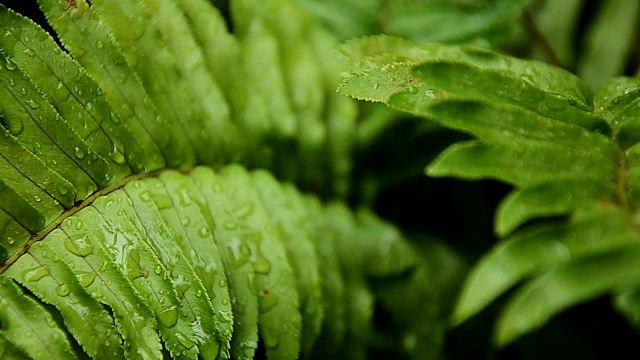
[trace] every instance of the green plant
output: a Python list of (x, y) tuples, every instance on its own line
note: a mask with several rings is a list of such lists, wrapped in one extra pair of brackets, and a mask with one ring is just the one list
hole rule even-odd
[[(47, 20), (38, 25), (0, 4), (0, 305), (0, 355), (4, 358), (349, 358), (393, 358), (428, 359), (503, 356), (495, 348), (521, 348), (533, 330), (542, 328), (563, 310), (605, 294), (613, 296), (615, 309), (634, 325), (638, 325), (638, 155), (639, 81), (634, 77), (615, 77), (634, 64), (633, 34), (639, 17), (637, 1), (605, 0), (594, 14), (586, 10), (594, 1), (455, 0), (402, 1), (238, 0), (229, 1), (179, 0), (37, 0)], [(499, 312), (493, 348), (452, 350), (459, 331), (479, 317), (484, 326), (471, 335), (484, 342), (485, 314)], [(484, 192), (497, 184), (432, 180), (443, 176), (466, 180), (495, 179), (514, 188), (498, 206), (493, 231), (488, 227), (495, 200)], [(535, 357), (545, 345), (515, 351), (525, 357)], [(456, 231), (441, 224), (446, 217), (462, 223)], [(584, 345), (563, 339), (563, 345), (574, 351)], [(547, 61), (527, 60), (501, 54), (495, 50)], [(573, 46), (585, 28), (584, 46)], [(467, 274), (465, 263), (479, 261)], [(392, 220), (378, 219), (373, 210)]]
[[(24, 17), (0, 6), (0, 73), (1, 167), (2, 278), (0, 282), (0, 347), (3, 357), (34, 358), (225, 358), (252, 359), (258, 347), (270, 358), (285, 358), (334, 356), (339, 346), (347, 357), (362, 357), (369, 346), (375, 296), (367, 280), (409, 276), (417, 261), (401, 233), (365, 210), (354, 215), (339, 198), (347, 195), (355, 103), (335, 93), (338, 80), (337, 64), (330, 52), (337, 42), (288, 1), (273, 1), (264, 10), (255, 2), (234, 1), (235, 35), (228, 34), (224, 20), (214, 7), (202, 1), (121, 2), (43, 1), (39, 4), (66, 50), (62, 50), (51, 36)], [(281, 177), (335, 200), (324, 208), (315, 197), (302, 195), (289, 185), (280, 185), (267, 171), (248, 172), (232, 161), (252, 167), (268, 167)], [(294, 21), (283, 23), (276, 20), (289, 15)]]

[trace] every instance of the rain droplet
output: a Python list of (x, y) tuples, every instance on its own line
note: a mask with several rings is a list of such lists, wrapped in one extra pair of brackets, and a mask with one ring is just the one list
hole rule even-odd
[(104, 261), (99, 269), (100, 273), (101, 272), (107, 271), (106, 270), (108, 263), (107, 261)]
[(202, 292), (199, 288), (196, 292), (195, 296), (198, 298), (200, 298), (202, 296)]
[(187, 336), (180, 332), (176, 332), (176, 334), (175, 335), (178, 341), (182, 345), (187, 349), (191, 349), (194, 345), (195, 347), (195, 343), (190, 340), (189, 339)]
[(94, 282), (97, 275), (95, 272), (85, 272), (77, 274), (77, 275), (79, 282), (85, 288), (89, 286)]
[(35, 282), (41, 279), (48, 274), (47, 270), (45, 268), (39, 267), (39, 268), (27, 270), (24, 274), (24, 277), (26, 281), (31, 282)]
[(253, 203), (247, 203), (235, 210), (234, 214), (236, 218), (240, 219), (244, 219), (253, 213), (254, 207)]
[(112, 122), (116, 123), (116, 124), (120, 122), (120, 118), (119, 117), (116, 113), (112, 112), (111, 114), (111, 118)]
[(41, 202), (42, 200), (39, 196), (35, 195), (37, 196), (34, 196), (34, 201), (37, 202)]
[(12, 71), (16, 69), (17, 67), (17, 66), (14, 62), (7, 58), (5, 58), (5, 66), (7, 70)]
[[(93, 253), (93, 245), (86, 241), (86, 237), (82, 237), (72, 242), (69, 238), (65, 239), (64, 244), (65, 249), (71, 253), (77, 256), (81, 257), (85, 257)], [(103, 267), (107, 268), (106, 267), (103, 263)], [(105, 271), (102, 269), (101, 267), (101, 271)]]
[(150, 191), (146, 190), (138, 194), (139, 199), (144, 202), (148, 202), (151, 201), (152, 197)]
[(162, 269), (161, 265), (157, 265), (154, 270), (155, 274), (159, 275), (160, 274), (162, 273)]
[(24, 88), (22, 88), (19, 90), (20, 94), (25, 95), (27, 94), (27, 90)]
[(98, 40), (96, 43), (96, 48), (100, 49), (103, 48), (104, 45), (102, 41)]
[(62, 297), (69, 295), (70, 291), (69, 287), (65, 284), (61, 284), (63, 285), (58, 286), (55, 291), (56, 291), (56, 294)]
[(32, 49), (28, 48), (24, 50), (24, 53), (27, 55), (31, 57), (35, 56), (35, 52)]
[(201, 238), (207, 237), (210, 233), (209, 228), (206, 226), (202, 226), (198, 231), (198, 236), (203, 237)]
[(11, 79), (10, 77), (9, 81), (11, 86), (15, 86), (15, 83), (12, 77)]
[(86, 156), (85, 151), (82, 149), (78, 147), (75, 147), (74, 149), (74, 153), (75, 157), (81, 160)]
[(116, 163), (122, 165), (126, 163), (125, 157), (123, 156), (121, 152), (117, 151), (116, 151), (109, 153), (109, 157)]
[(175, 307), (170, 307), (161, 311), (158, 315), (159, 320), (162, 325), (166, 327), (172, 327), (176, 325), (178, 318), (178, 313)]
[(39, 107), (40, 106), (39, 103), (38, 103), (31, 99), (27, 100), (26, 99), (26, 103), (32, 108), (35, 109)]

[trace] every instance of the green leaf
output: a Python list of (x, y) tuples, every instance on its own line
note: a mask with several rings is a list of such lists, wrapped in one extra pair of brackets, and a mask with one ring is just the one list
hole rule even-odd
[[(300, 336), (301, 320), (299, 309), (299, 296), (295, 288), (295, 279), (290, 265), (286, 259), (285, 251), (281, 240), (277, 238), (277, 233), (264, 208), (259, 202), (259, 198), (250, 182), (249, 175), (240, 167), (232, 165), (221, 170), (220, 177), (224, 188), (231, 200), (234, 212), (248, 206), (254, 209), (246, 218), (229, 225), (242, 227), (246, 243), (250, 248), (253, 259), (252, 263), (255, 274), (255, 284), (258, 295), (259, 321), (260, 334), (269, 356), (285, 359), (294, 359), (298, 357), (300, 346), (298, 340)], [(284, 332), (285, 328), (290, 330)]]
[[(638, 281), (639, 272), (637, 259), (639, 255), (637, 245), (634, 245), (604, 254), (573, 262), (538, 277), (519, 290), (513, 301), (506, 305), (504, 312), (498, 322), (496, 337), (497, 343), (503, 345), (512, 341), (518, 336), (541, 326), (552, 316), (569, 307), (606, 291), (635, 285)], [(639, 240), (634, 235), (634, 241)]]
[(318, 257), (313, 243), (302, 225), (306, 219), (294, 212), (291, 200), (284, 196), (284, 192), (277, 182), (269, 173), (262, 171), (252, 173), (252, 182), (260, 197), (261, 202), (273, 221), (280, 238), (283, 243), (288, 260), (296, 277), (297, 292), (300, 296), (300, 311), (302, 319), (301, 352), (306, 358), (310, 354), (321, 327), (324, 314)]
[[(96, 357), (106, 353), (115, 358), (124, 356), (124, 351), (111, 315), (98, 302), (83, 289), (95, 281), (96, 276), (94, 272), (82, 273), (80, 277), (76, 278), (71, 268), (65, 263), (48, 256), (52, 251), (46, 242), (39, 242), (30, 248), (30, 252), (22, 256), (17, 262), (15, 266), (9, 269), (6, 273), (24, 286), (28, 288), (43, 301), (56, 307), (62, 315), (69, 331), (77, 340), (89, 356)], [(93, 336), (93, 331), (104, 334), (102, 338)]]
[(26, 296), (20, 287), (10, 279), (3, 276), (0, 280), (0, 322), (3, 328), (2, 334), (5, 339), (9, 341), (24, 353), (33, 358), (42, 358), (46, 357), (60, 359), (73, 359), (71, 346), (64, 332), (56, 326), (51, 314), (47, 309), (37, 302)]
[[(169, 166), (177, 166), (183, 163), (191, 165), (194, 161), (194, 156), (184, 134), (179, 128), (178, 122), (171, 117), (162, 116), (147, 94), (140, 81), (140, 77), (126, 61), (120, 47), (114, 40), (110, 30), (103, 21), (91, 21), (99, 15), (84, 0), (76, 1), (77, 7), (69, 7), (66, 3), (50, 0), (41, 0), (39, 3), (50, 24), (56, 31), (65, 47), (99, 85), (103, 95), (113, 109), (110, 117), (115, 126), (121, 128), (118, 137), (126, 152), (125, 157), (135, 172), (150, 171), (164, 166), (163, 156)], [(172, 137), (165, 133), (165, 128), (173, 128)]]
[[(636, 280), (622, 281), (623, 276), (633, 273), (632, 256), (621, 255), (610, 262), (604, 254), (625, 254), (621, 249), (637, 242), (636, 224), (640, 176), (636, 125), (639, 114), (637, 103), (637, 80), (628, 78), (615, 79), (594, 97), (583, 81), (566, 71), (535, 61), (521, 60), (489, 51), (460, 46), (429, 45), (417, 46), (402, 40), (382, 36), (355, 40), (344, 45), (344, 55), (350, 70), (340, 87), (340, 91), (356, 98), (382, 102), (392, 107), (471, 135), (474, 139), (452, 145), (427, 166), (426, 174), (433, 176), (453, 176), (465, 179), (496, 179), (513, 185), (517, 189), (499, 206), (495, 224), (496, 233), (504, 238), (482, 257), (465, 282), (452, 319), (457, 324), (476, 314), (518, 282), (531, 277), (511, 298), (510, 303), (502, 312), (495, 339), (502, 346), (543, 325), (552, 316), (569, 306), (627, 286), (634, 288)], [(540, 217), (568, 216), (568, 223), (539, 221)], [(539, 220), (528, 231), (516, 229), (531, 220)], [(581, 273), (592, 262), (597, 269)], [(592, 284), (586, 279), (595, 274), (599, 276)]]
[(636, 40), (636, 31), (640, 14), (640, 5), (637, 1), (627, 0), (608, 0), (602, 2), (597, 12), (598, 16), (587, 31), (585, 42), (586, 51), (581, 57), (577, 67), (577, 73), (589, 83), (594, 89), (598, 89), (603, 85), (613, 76), (620, 75), (624, 68), (627, 57), (630, 53), (633, 45)]
[[(345, 196), (349, 192), (358, 108), (354, 101), (336, 93), (339, 65), (333, 53), (338, 42), (295, 3), (277, 0), (262, 4), (252, 1), (232, 2), (235, 21), (230, 34), (220, 12), (202, 1), (38, 1), (55, 33), (48, 34), (33, 22), (0, 5), (0, 209), (0, 245), (3, 303), (15, 302), (11, 308), (0, 306), (0, 354), (39, 358), (121, 358), (250, 359), (265, 353), (268, 358), (335, 356), (344, 348), (346, 357), (362, 359), (375, 344), (374, 317), (376, 298), (369, 282), (410, 272), (416, 263), (410, 244), (393, 226), (365, 210), (356, 215), (339, 199), (326, 208), (316, 196), (300, 194), (294, 185), (283, 185), (275, 178), (291, 180), (326, 197)], [(251, 166), (268, 165), (278, 177), (265, 171), (249, 172), (235, 161)]]
[(108, 175), (110, 184), (130, 174), (130, 169), (124, 162), (122, 144), (117, 144), (112, 140), (119, 135), (114, 127), (109, 125), (109, 121), (105, 116), (111, 113), (111, 109), (100, 95), (101, 91), (93, 81), (87, 77), (86, 72), (55, 44), (54, 40), (41, 29), (26, 19), (4, 8), (0, 8), (0, 31), (8, 33), (0, 39), (0, 45), (8, 57), (25, 72), (39, 89), (48, 95), (49, 100), (61, 117), (69, 122), (70, 127), (98, 154), (109, 154), (108, 161), (110, 169)]

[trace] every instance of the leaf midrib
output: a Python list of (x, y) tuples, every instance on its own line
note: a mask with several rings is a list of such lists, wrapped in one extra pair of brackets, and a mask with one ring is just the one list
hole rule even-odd
[(96, 191), (83, 200), (78, 202), (72, 207), (64, 211), (61, 215), (39, 232), (31, 237), (19, 251), (14, 254), (0, 266), (0, 275), (5, 271), (23, 255), (28, 252), (30, 247), (35, 243), (43, 239), (50, 233), (61, 225), (63, 221), (77, 213), (81, 210), (91, 205), (97, 199), (122, 188), (130, 182), (147, 178), (158, 177), (163, 173), (167, 171), (175, 171), (184, 174), (190, 173), (194, 167), (189, 167), (180, 169), (166, 168), (160, 169), (144, 173), (131, 175), (126, 177), (119, 181), (105, 188)]

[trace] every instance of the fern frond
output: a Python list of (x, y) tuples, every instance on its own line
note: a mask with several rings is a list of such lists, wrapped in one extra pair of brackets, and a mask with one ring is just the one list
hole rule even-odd
[[(239, 166), (228, 166), (218, 173), (202, 166), (187, 174), (169, 171), (158, 176), (129, 182), (124, 186), (100, 197), (65, 219), (6, 270), (2, 280), (17, 298), (15, 307), (27, 307), (25, 295), (32, 292), (38, 299), (29, 300), (40, 306), (51, 304), (61, 315), (65, 325), (48, 326), (61, 334), (60, 347), (72, 336), (90, 357), (97, 358), (106, 353), (129, 358), (161, 358), (161, 341), (173, 357), (197, 358), (252, 358), (257, 347), (259, 332), (269, 358), (294, 359), (301, 352), (306, 357), (310, 356), (323, 326), (331, 329), (347, 325), (348, 332), (332, 340), (334, 345), (346, 344), (354, 351), (362, 351), (368, 342), (374, 297), (366, 282), (369, 277), (382, 278), (403, 273), (416, 265), (412, 252), (397, 231), (372, 215), (354, 217), (343, 203), (335, 203), (324, 209), (307, 205), (313, 198), (303, 196), (291, 187), (284, 187), (265, 171), (249, 173)], [(17, 318), (3, 323), (3, 330), (12, 344), (33, 358), (40, 358), (39, 349), (16, 341), (11, 334), (22, 326), (46, 326), (44, 317), (31, 325)], [(332, 306), (341, 303), (347, 308), (342, 312), (334, 312)], [(299, 210), (295, 223), (285, 215)], [(314, 216), (316, 225), (308, 226), (308, 216)], [(124, 349), (117, 336), (124, 338)]]
[[(604, 293), (637, 286), (634, 258), (640, 237), (636, 218), (637, 156), (638, 80), (629, 78), (614, 80), (595, 97), (581, 79), (563, 70), (540, 62), (521, 60), (484, 50), (461, 46), (433, 45), (415, 46), (403, 40), (381, 36), (361, 39), (346, 43), (344, 53), (351, 70), (339, 89), (344, 93), (360, 99), (383, 102), (394, 108), (433, 120), (444, 126), (471, 134), (476, 139), (452, 145), (428, 166), (426, 172), (432, 176), (454, 176), (467, 179), (494, 178), (511, 184), (516, 188), (500, 206), (495, 223), (496, 233), (505, 238), (479, 262), (468, 278), (454, 314), (454, 322), (458, 323), (477, 313), (493, 300), (523, 279), (533, 276), (514, 296), (503, 312), (496, 333), (497, 342), (504, 345), (521, 335), (543, 325), (551, 316), (574, 304)], [(522, 230), (515, 230), (530, 220), (555, 216), (569, 216), (566, 222), (543, 224)]]
[(229, 33), (221, 15), (205, 1), (40, 1), (40, 5), (64, 49), (38, 25), (0, 5), (0, 196), (0, 354), (37, 359), (109, 358), (156, 359), (166, 357), (192, 359), (251, 359), (261, 350), (274, 359), (337, 357), (364, 358), (374, 336), (372, 329), (376, 298), (370, 279), (410, 278), (418, 262), (411, 247), (397, 229), (364, 210), (356, 214), (338, 199), (324, 206), (320, 200), (282, 183), (265, 170), (247, 172), (236, 160), (250, 167), (269, 166), (277, 175), (330, 198), (348, 194), (356, 102), (336, 93), (339, 64), (330, 54), (338, 42), (292, 2), (277, 0), (264, 3), (234, 1), (236, 34)]
[[(41, 7), (69, 54), (57, 45), (53, 38), (32, 22), (5, 8), (0, 7), (2, 56), (0, 118), (4, 135), (2, 169), (3, 196), (0, 216), (5, 232), (2, 245), (7, 258), (13, 256), (29, 237), (48, 226), (63, 211), (98, 190), (114, 184), (131, 174), (142, 173), (164, 168), (188, 168), (196, 164), (221, 165), (236, 160), (251, 166), (270, 167), (281, 178), (297, 182), (300, 186), (330, 196), (345, 196), (348, 191), (356, 108), (354, 102), (333, 92), (338, 82), (337, 63), (330, 54), (337, 41), (287, 1), (272, 1), (268, 12), (242, 17), (256, 24), (248, 33), (239, 37), (228, 32), (218, 11), (202, 0), (180, 3), (168, 0), (154, 5), (140, 1), (111, 3), (78, 1), (70, 6), (63, 1), (41, 0)], [(280, 14), (285, 16), (288, 10), (291, 18), (306, 29), (293, 40), (285, 29), (278, 30)], [(303, 57), (295, 51), (309, 38), (317, 39), (313, 46), (306, 45)], [(302, 72), (316, 74), (312, 82), (296, 80)], [(265, 56), (265, 44), (270, 44), (272, 56)]]

